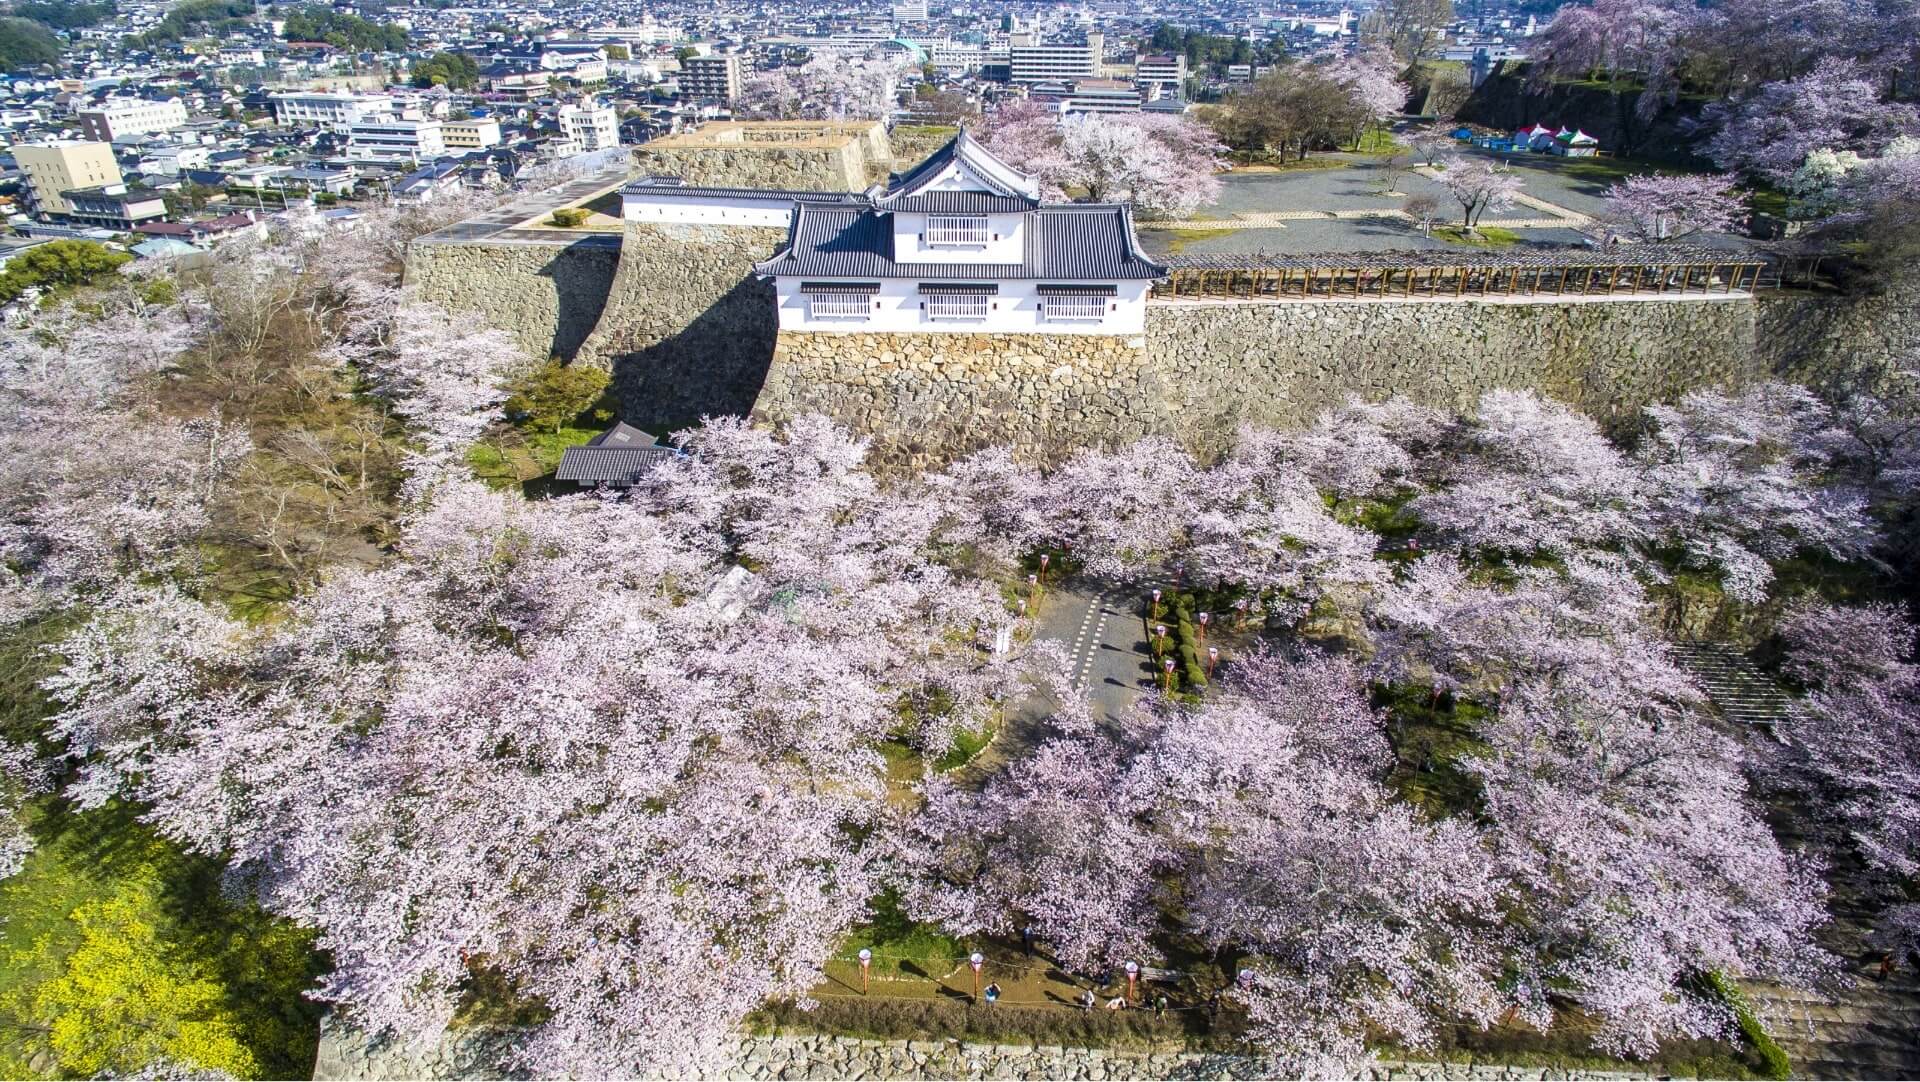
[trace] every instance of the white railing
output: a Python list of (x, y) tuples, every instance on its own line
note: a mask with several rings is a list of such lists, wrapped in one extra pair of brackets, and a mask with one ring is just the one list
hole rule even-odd
[(812, 295), (808, 300), (810, 317), (817, 319), (849, 319), (866, 320), (869, 316), (871, 303), (865, 295)]
[(931, 246), (972, 245), (986, 245), (990, 236), (987, 220), (983, 218), (963, 217), (929, 217), (925, 240)]
[(985, 320), (989, 315), (991, 297), (982, 295), (931, 295), (926, 298), (928, 319), (938, 321), (965, 320)]
[(1107, 301), (1104, 297), (1093, 296), (1089, 297), (1048, 297), (1043, 300), (1043, 312), (1045, 320), (1049, 322), (1080, 321), (1098, 321), (1106, 315)]

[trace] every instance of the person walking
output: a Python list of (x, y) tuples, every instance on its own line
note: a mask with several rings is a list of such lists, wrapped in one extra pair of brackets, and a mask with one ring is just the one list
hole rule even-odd
[(984, 994), (985, 1002), (990, 1006), (994, 1005), (1000, 996), (1001, 991), (997, 983), (989, 983), (984, 990)]

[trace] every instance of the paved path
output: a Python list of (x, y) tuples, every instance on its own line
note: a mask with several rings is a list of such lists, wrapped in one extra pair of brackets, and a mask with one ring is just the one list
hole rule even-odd
[[(1271, 211), (1240, 211), (1230, 218), (1214, 218), (1161, 222), (1139, 222), (1141, 229), (1241, 230), (1248, 229), (1285, 229), (1288, 222), (1313, 221), (1383, 219), (1411, 221), (1411, 217), (1398, 207), (1325, 210), (1304, 209)], [(1575, 228), (1590, 223), (1591, 217), (1559, 204), (1520, 192), (1513, 200), (1521, 206), (1544, 212), (1537, 216), (1485, 219), (1478, 223), (1481, 227), (1514, 229), (1531, 228)], [(1418, 167), (1413, 171), (1437, 182), (1438, 172), (1426, 167)]]
[(419, 244), (508, 243), (568, 246), (579, 244), (618, 248), (620, 234), (528, 228), (528, 224), (538, 220), (555, 209), (588, 202), (622, 186), (632, 172), (622, 165), (556, 186), (526, 193), (491, 211), (444, 228), (417, 240)]

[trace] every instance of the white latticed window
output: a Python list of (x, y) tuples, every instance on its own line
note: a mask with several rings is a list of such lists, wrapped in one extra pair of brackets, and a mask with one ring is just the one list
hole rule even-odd
[(863, 320), (869, 319), (872, 303), (867, 296), (860, 294), (832, 294), (823, 293), (809, 295), (808, 300), (810, 316), (815, 319)]
[(929, 319), (939, 321), (962, 320), (984, 320), (989, 316), (992, 297), (984, 295), (954, 294), (934, 294), (926, 297), (925, 302)]
[(986, 245), (990, 239), (988, 221), (985, 217), (967, 216), (931, 216), (928, 221), (925, 239), (930, 246)]
[(1050, 322), (1077, 321), (1098, 321), (1106, 315), (1107, 300), (1100, 296), (1049, 296), (1043, 300), (1045, 319)]

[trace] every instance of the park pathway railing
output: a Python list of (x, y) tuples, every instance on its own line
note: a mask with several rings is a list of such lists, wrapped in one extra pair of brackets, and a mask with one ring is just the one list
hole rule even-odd
[(1154, 287), (1155, 299), (1244, 299), (1400, 300), (1414, 298), (1577, 297), (1629, 296), (1692, 297), (1746, 293), (1779, 283), (1766, 261), (1750, 254), (1697, 248), (1646, 245), (1590, 249), (1565, 249), (1475, 253), (1429, 250), (1283, 255), (1258, 253), (1185, 256), (1169, 259), (1169, 277)]

